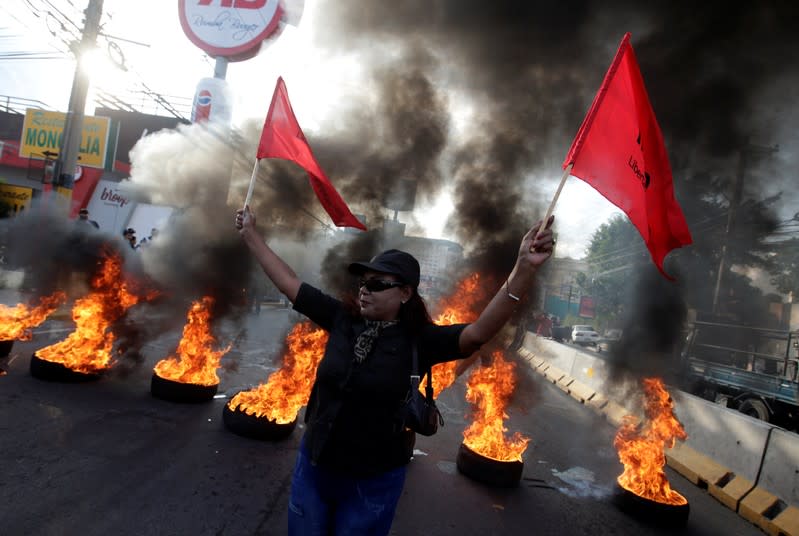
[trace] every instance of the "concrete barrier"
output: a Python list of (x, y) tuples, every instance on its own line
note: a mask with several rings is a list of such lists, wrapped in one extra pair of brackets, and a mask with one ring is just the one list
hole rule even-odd
[(627, 400), (626, 394), (635, 391), (637, 387), (626, 382), (611, 383), (609, 379), (610, 375), (610, 368), (604, 358), (595, 356), (581, 348), (532, 335), (525, 340), (525, 346), (537, 356), (544, 359), (567, 375), (595, 390), (615, 399), (630, 411), (634, 409), (634, 401)]
[(565, 372), (557, 366), (552, 365), (547, 368), (543, 372), (546, 378), (553, 383), (557, 383), (559, 380), (565, 376)]
[(799, 536), (799, 435), (775, 427), (770, 429), (758, 474), (756, 485), (741, 499), (738, 510), (741, 516), (762, 528), (766, 532), (773, 536)]
[(686, 444), (706, 455), (730, 469), (736, 475), (740, 475), (752, 482), (756, 482), (762, 458), (766, 447), (769, 431), (773, 426), (740, 413), (675, 389), (671, 394), (675, 404), (675, 415), (683, 426), (688, 436)]
[(569, 391), (569, 386), (575, 381), (574, 378), (568, 375), (564, 375), (556, 382), (559, 388), (564, 391), (568, 393)]
[(585, 403), (593, 397), (597, 393), (594, 389), (577, 380), (575, 380), (568, 385), (568, 394), (580, 402)]
[(781, 429), (773, 429), (763, 459), (763, 463), (757, 483), (761, 487), (765, 488), (776, 495), (787, 504), (799, 505), (799, 436)]
[[(687, 480), (700, 487), (709, 487), (713, 483), (718, 483), (730, 473), (729, 469), (713, 460), (707, 456), (697, 451), (684, 443), (678, 442), (675, 446), (665, 451), (668, 465), (684, 476)], [(751, 487), (745, 491), (750, 491)]]
[(572, 360), (572, 367), (568, 372), (574, 377), (580, 381), (596, 389), (604, 389), (608, 379), (606, 363), (603, 361), (583, 352), (577, 351)]
[(537, 356), (548, 361), (550, 365), (567, 372), (572, 369), (576, 351), (573, 346), (569, 346), (547, 339), (538, 337), (533, 334), (528, 332), (524, 342), (525, 347), (531, 351)]

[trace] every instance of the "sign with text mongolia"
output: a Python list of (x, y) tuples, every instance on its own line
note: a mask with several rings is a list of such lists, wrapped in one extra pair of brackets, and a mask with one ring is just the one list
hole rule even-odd
[[(25, 157), (37, 159), (45, 159), (45, 151), (56, 154), (60, 152), (64, 127), (67, 114), (60, 112), (46, 111), (38, 109), (27, 109), (24, 120), (19, 153), (20, 157)], [(78, 165), (100, 168), (104, 167), (110, 127), (110, 119), (106, 117), (84, 116), (81, 141), (79, 146), (78, 159)]]

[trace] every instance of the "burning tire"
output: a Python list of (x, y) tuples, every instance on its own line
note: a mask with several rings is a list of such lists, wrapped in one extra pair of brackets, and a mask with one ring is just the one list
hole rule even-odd
[(154, 397), (168, 401), (184, 403), (199, 403), (212, 400), (216, 394), (218, 389), (218, 384), (208, 386), (195, 384), (177, 382), (163, 378), (154, 373), (151, 382), (151, 393)]
[(619, 509), (632, 517), (653, 526), (675, 528), (684, 526), (688, 519), (690, 508), (687, 501), (683, 504), (670, 504), (654, 501), (631, 492), (617, 483), (613, 501)]
[(238, 407), (234, 410), (230, 408), (226, 403), (223, 410), (223, 421), (227, 429), (236, 434), (241, 436), (259, 440), (279, 440), (287, 438), (292, 433), (296, 426), (297, 422), (296, 416), (290, 423), (282, 424), (278, 423), (264, 416), (259, 417), (254, 415), (248, 414)]
[(0, 341), (0, 358), (4, 358), (8, 356), (11, 351), (13, 346), (14, 340), (6, 340)]
[(34, 352), (30, 362), (30, 371), (32, 376), (42, 380), (66, 383), (77, 383), (97, 380), (101, 377), (101, 373), (86, 373), (73, 370), (60, 363), (45, 360), (38, 357)]
[(523, 469), (523, 461), (500, 461), (485, 457), (477, 453), (462, 443), (457, 456), (456, 465), (459, 472), (474, 480), (493, 487), (514, 487), (519, 484)]

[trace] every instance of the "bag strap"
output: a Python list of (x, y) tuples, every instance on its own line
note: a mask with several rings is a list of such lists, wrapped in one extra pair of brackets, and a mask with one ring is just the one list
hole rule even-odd
[[(412, 369), (410, 378), (412, 388), (418, 389), (421, 379), (419, 374), (418, 353), (417, 342), (414, 337), (412, 344)], [(426, 378), (425, 395), (429, 400), (433, 399), (434, 390), (432, 384), (432, 366), (428, 366), (426, 373)]]

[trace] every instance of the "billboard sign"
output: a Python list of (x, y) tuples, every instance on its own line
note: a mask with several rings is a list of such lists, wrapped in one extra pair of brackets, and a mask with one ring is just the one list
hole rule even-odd
[[(39, 159), (45, 159), (45, 152), (50, 153), (51, 159), (60, 152), (66, 117), (65, 113), (28, 108), (26, 112), (23, 125), (19, 153), (20, 157)], [(84, 116), (82, 132), (78, 155), (78, 163), (82, 166), (104, 168), (110, 127), (110, 119), (106, 117)]]
[(581, 296), (579, 306), (579, 316), (585, 318), (595, 318), (595, 305), (593, 297), (587, 296)]
[(119, 235), (126, 224), (135, 205), (133, 198), (133, 193), (128, 184), (104, 180), (99, 180), (87, 207), (90, 214), (90, 218), (98, 223), (101, 230)]
[(179, 0), (180, 23), (186, 36), (197, 46), (213, 57), (223, 57), (233, 61), (248, 59), (256, 54), (260, 48), (262, 42), (279, 29), (283, 11), (279, 0)]

